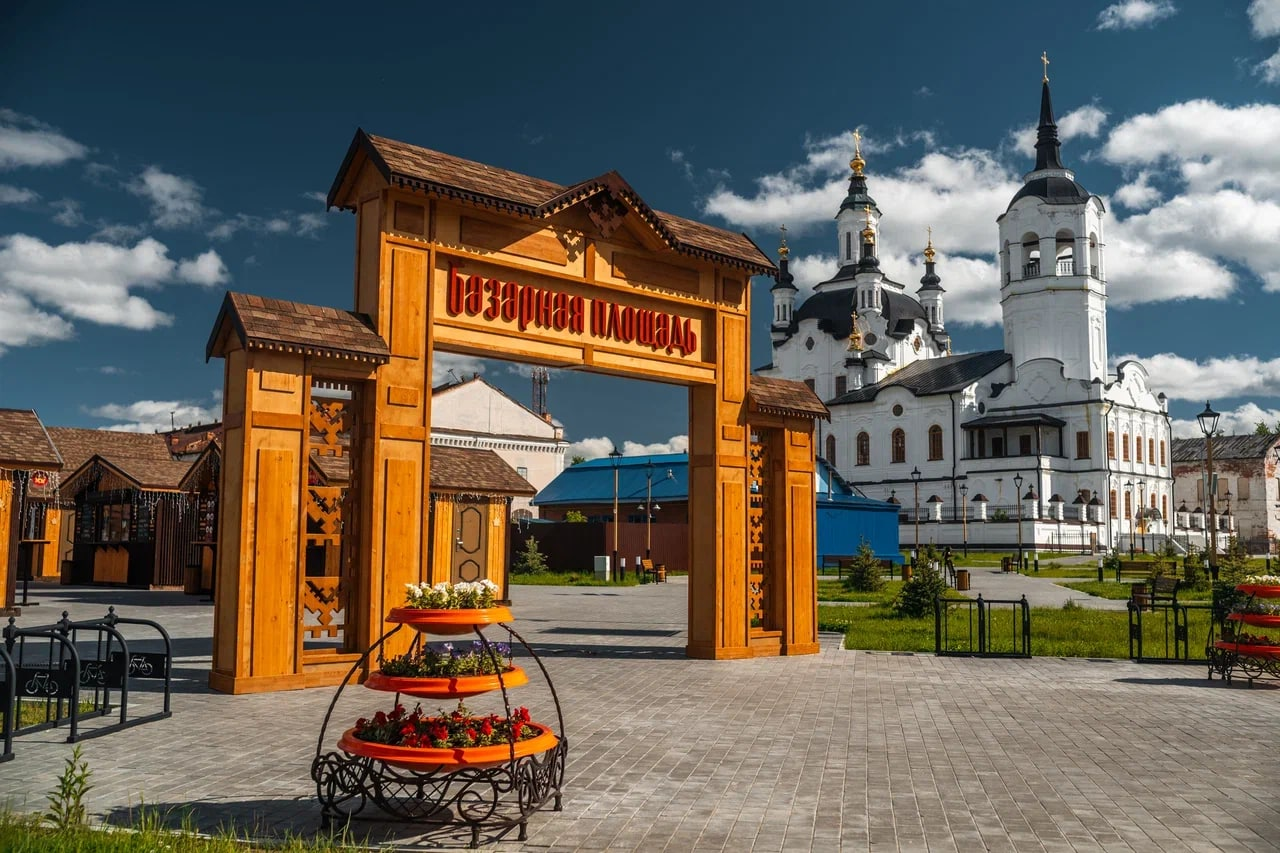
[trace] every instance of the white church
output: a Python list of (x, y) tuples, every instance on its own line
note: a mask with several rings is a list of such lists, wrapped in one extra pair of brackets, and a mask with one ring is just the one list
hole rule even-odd
[(819, 453), (866, 496), (899, 502), (903, 548), (925, 543), (1074, 551), (1144, 544), (1150, 550), (1162, 545), (1172, 498), (1171, 433), (1166, 397), (1150, 389), (1147, 370), (1137, 361), (1125, 361), (1108, 373), (1104, 207), (1063, 165), (1047, 75), (1043, 79), (1035, 166), (997, 221), (1004, 346), (1001, 350), (955, 354), (945, 323), (944, 290), (931, 240), (924, 252), (924, 273), (913, 293), (877, 262), (881, 211), (869, 193), (860, 145), (854, 155), (848, 193), (836, 216), (840, 270), (798, 305), (784, 241), (773, 297), (773, 361), (757, 373), (807, 382), (832, 410), (830, 427), (820, 424)]

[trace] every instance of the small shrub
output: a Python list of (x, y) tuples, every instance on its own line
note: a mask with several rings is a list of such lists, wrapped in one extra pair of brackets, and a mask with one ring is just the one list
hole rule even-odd
[(67, 758), (56, 788), (48, 794), (49, 806), (44, 818), (58, 830), (65, 830), (81, 825), (85, 822), (86, 810), (84, 799), (93, 786), (89, 782), (91, 772), (86, 761), (82, 760), (81, 745), (77, 744), (74, 748), (71, 756)]
[(992, 514), (991, 521), (996, 522), (1005, 522), (1009, 521), (1009, 516), (1008, 512), (1002, 509), (997, 509)]
[(584, 523), (587, 519), (583, 513), (577, 510), (570, 510), (565, 513), (564, 520), (565, 522), (574, 523)]
[(1236, 537), (1232, 535), (1224, 552), (1218, 556), (1217, 563), (1219, 570), (1219, 579), (1234, 584), (1242, 583), (1249, 572), (1247, 568), (1248, 556), (1245, 549)]
[(513, 574), (537, 574), (549, 571), (546, 555), (540, 552), (536, 538), (531, 536), (525, 542), (524, 549), (518, 554), (513, 562), (512, 569)]
[(1062, 607), (1062, 610), (1067, 611), (1077, 611), (1085, 609), (1073, 599), (1068, 599)]
[(933, 613), (935, 598), (944, 594), (947, 588), (946, 584), (942, 577), (927, 564), (917, 567), (911, 580), (906, 581), (893, 603), (893, 609), (898, 615), (919, 618)]
[(844, 579), (843, 584), (846, 589), (851, 591), (872, 592), (878, 591), (883, 588), (884, 584), (882, 563), (875, 555), (870, 543), (864, 538), (861, 542), (857, 554), (851, 562), (848, 576)]

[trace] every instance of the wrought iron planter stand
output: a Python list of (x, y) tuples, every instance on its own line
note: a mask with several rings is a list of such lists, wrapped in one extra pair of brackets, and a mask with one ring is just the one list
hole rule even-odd
[[(311, 771), (321, 808), (321, 826), (326, 829), (364, 815), (369, 804), (386, 815), (383, 820), (424, 823), (447, 829), (452, 826), (469, 828), (471, 848), (478, 847), (482, 830), (493, 830), (499, 836), (516, 827), (519, 841), (527, 840), (527, 818), (550, 804), (552, 811), (560, 811), (567, 745), (559, 700), (546, 668), (528, 643), (506, 623), (495, 623), (517, 640), (541, 671), (556, 707), (558, 734), (556, 745), (540, 753), (517, 756), (515, 742), (511, 743), (507, 760), (473, 767), (465, 761), (413, 769), (341, 750), (324, 750), (330, 719), (347, 683), (383, 644), (406, 625), (398, 624), (388, 631), (356, 662), (332, 700), (322, 726)], [(478, 624), (473, 629), (487, 654), (496, 662), (499, 658)], [(499, 675), (497, 680), (508, 719), (512, 714), (505, 680)]]
[[(1208, 677), (1211, 681), (1216, 672), (1229, 684), (1236, 674), (1248, 679), (1249, 687), (1257, 679), (1280, 679), (1280, 637), (1273, 637), (1270, 643), (1265, 645), (1240, 640), (1240, 635), (1246, 625), (1274, 630), (1280, 627), (1280, 616), (1247, 612), (1247, 607), (1243, 610), (1238, 608), (1225, 618), (1234, 625), (1229, 637), (1224, 623), (1223, 638), (1211, 643), (1208, 652)], [(1280, 599), (1280, 586), (1239, 585), (1237, 591), (1248, 596), (1247, 603), (1255, 598)]]

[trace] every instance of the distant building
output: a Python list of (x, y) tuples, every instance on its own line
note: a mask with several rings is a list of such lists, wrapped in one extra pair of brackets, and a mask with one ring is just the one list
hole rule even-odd
[[(1223, 546), (1233, 533), (1251, 554), (1264, 554), (1274, 550), (1273, 544), (1280, 535), (1280, 483), (1275, 454), (1280, 445), (1280, 435), (1248, 435), (1217, 436), (1213, 440), (1213, 465), (1217, 488), (1215, 504), (1218, 517), (1218, 548)], [(1175, 537), (1204, 549), (1209, 509), (1205, 486), (1206, 464), (1206, 443), (1204, 438), (1174, 439), (1172, 454), (1175, 499), (1178, 503), (1175, 513)]]

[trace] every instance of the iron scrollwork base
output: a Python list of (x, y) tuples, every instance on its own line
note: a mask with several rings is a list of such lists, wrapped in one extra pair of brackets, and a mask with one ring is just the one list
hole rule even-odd
[(562, 738), (555, 747), (541, 755), (524, 756), (491, 768), (456, 768), (422, 771), (400, 769), (374, 759), (333, 750), (315, 758), (310, 775), (316, 784), (323, 828), (328, 829), (362, 815), (370, 804), (394, 820), (446, 826), (467, 826), (471, 833), (471, 848), (479, 845), (481, 829), (502, 830), (519, 827), (519, 841), (527, 840), (527, 818), (550, 803), (553, 811), (562, 810), (562, 787), (567, 746)]
[(1237, 676), (1246, 678), (1251, 686), (1254, 680), (1263, 679), (1273, 679), (1280, 680), (1280, 659), (1256, 657), (1226, 649), (1213, 648), (1208, 651), (1208, 677), (1211, 681), (1216, 673), (1229, 683)]

